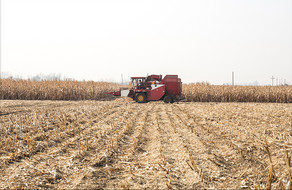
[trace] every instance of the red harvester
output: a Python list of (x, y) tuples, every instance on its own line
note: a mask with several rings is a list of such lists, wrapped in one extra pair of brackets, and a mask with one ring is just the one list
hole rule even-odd
[(178, 101), (182, 99), (182, 83), (180, 78), (178, 78), (178, 75), (166, 75), (162, 80), (162, 75), (149, 75), (151, 76), (143, 77), (131, 77), (132, 87), (129, 91), (129, 89), (121, 89), (120, 91), (114, 92), (110, 92), (107, 94), (111, 94), (115, 96), (126, 96), (130, 97), (134, 100), (139, 103), (145, 103), (149, 101), (163, 100), (166, 103), (172, 103), (176, 101)]

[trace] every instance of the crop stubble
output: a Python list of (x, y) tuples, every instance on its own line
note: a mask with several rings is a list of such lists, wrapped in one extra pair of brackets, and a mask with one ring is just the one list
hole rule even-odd
[(63, 101), (1, 101), (0, 156), (0, 188), (51, 188), (180, 188), (244, 188), (248, 187), (257, 188), (281, 188), (291, 184), (292, 130), (292, 113), (291, 104), (257, 103), (191, 103), (165, 104), (161, 102), (152, 102), (145, 104), (138, 104), (126, 99), (118, 99), (114, 101), (81, 101), (77, 102)]

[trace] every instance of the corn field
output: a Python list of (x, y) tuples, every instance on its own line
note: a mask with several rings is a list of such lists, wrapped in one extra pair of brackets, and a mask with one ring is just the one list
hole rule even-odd
[(176, 104), (166, 104), (162, 102), (150, 102), (146, 104), (138, 104), (126, 99), (121, 98), (114, 101), (59, 101), (1, 100), (0, 147), (0, 189), (140, 189), (292, 189), (292, 183), (291, 171), (292, 167), (292, 116), (291, 104), (265, 103), (205, 103), (183, 102)]
[(112, 83), (104, 82), (92, 82), (70, 81), (40, 81), (20, 80), (4, 79), (0, 79), (1, 83), (0, 94), (0, 99), (10, 99), (33, 100), (101, 100), (108, 99), (112, 98), (111, 95), (106, 94), (106, 92), (117, 90), (119, 90), (120, 85)]
[(187, 101), (192, 102), (264, 102), (287, 103), (292, 103), (292, 86), (240, 86), (212, 85), (205, 83), (197, 83), (193, 84), (183, 84), (183, 93), (185, 96)]
[[(120, 85), (106, 82), (90, 82), (68, 81), (36, 81), (22, 80), (0, 79), (1, 83), (0, 94), (0, 99), (10, 99), (33, 100), (107, 100), (114, 98), (110, 95), (106, 94), (106, 92), (117, 90), (119, 90)], [(222, 86), (210, 85), (206, 83), (196, 83), (194, 84), (183, 84), (183, 93), (186, 97), (186, 101), (193, 102), (264, 102), (287, 103), (292, 103), (292, 86)]]

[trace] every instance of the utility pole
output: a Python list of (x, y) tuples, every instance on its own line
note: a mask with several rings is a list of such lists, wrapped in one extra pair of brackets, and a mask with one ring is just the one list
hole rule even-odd
[(234, 72), (232, 72), (232, 86), (234, 86)]
[(123, 74), (121, 74), (121, 78), (122, 84), (123, 86)]
[(272, 85), (273, 87), (273, 82), (275, 78), (272, 76), (271, 80), (272, 78)]

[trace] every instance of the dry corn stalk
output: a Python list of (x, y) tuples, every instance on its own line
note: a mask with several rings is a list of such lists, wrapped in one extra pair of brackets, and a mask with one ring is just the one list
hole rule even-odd
[(195, 83), (191, 84), (183, 84), (183, 93), (185, 96), (187, 101), (202, 102), (267, 102), (288, 103), (292, 103), (292, 86), (238, 86), (216, 85), (211, 85), (207, 83)]
[(42, 81), (20, 80), (4, 79), (0, 79), (1, 86), (0, 91), (0, 99), (12, 99), (35, 100), (99, 100), (104, 99), (112, 97), (105, 92), (107, 92), (119, 89), (120, 85), (112, 83), (105, 82), (81, 81)]

